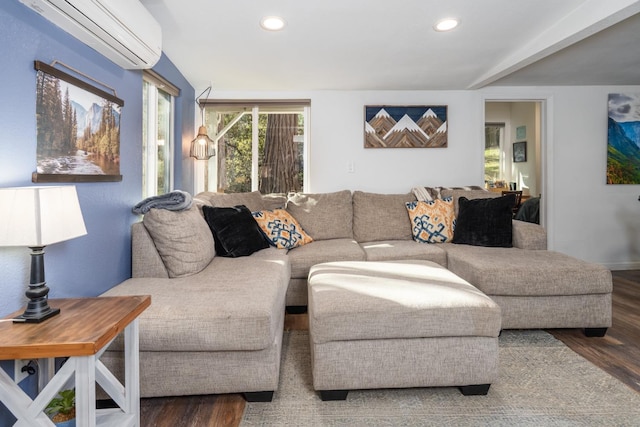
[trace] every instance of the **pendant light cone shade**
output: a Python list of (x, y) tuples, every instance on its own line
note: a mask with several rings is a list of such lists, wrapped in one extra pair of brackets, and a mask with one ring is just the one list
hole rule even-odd
[(71, 186), (34, 187), (0, 188), (0, 242), (0, 246), (25, 246), (31, 248), (31, 270), (29, 287), (25, 293), (29, 300), (25, 312), (13, 321), (18, 322), (40, 322), (59, 313), (60, 309), (54, 309), (48, 306), (48, 295), (49, 289), (46, 285), (44, 270), (44, 247), (51, 244), (75, 238), (87, 234), (75, 187)]
[(208, 136), (207, 131), (205, 126), (200, 126), (198, 130), (198, 134), (195, 139), (191, 143), (190, 156), (195, 158), (199, 160), (207, 160), (215, 155), (215, 142)]

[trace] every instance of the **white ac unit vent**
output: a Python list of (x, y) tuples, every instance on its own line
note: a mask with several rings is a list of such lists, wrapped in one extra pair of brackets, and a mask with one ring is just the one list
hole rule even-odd
[(19, 0), (24, 4), (39, 13), (44, 17), (125, 69), (144, 69), (151, 68), (160, 58), (162, 51), (162, 34), (160, 25), (138, 0)]

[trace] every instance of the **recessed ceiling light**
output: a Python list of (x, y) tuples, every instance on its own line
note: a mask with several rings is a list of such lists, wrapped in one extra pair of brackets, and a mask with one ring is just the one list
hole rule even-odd
[(265, 16), (260, 22), (261, 27), (266, 30), (271, 31), (278, 31), (283, 29), (285, 25), (285, 21), (281, 17), (275, 16)]
[(457, 19), (453, 18), (448, 18), (439, 21), (434, 25), (434, 29), (441, 32), (444, 31), (449, 31), (455, 28), (459, 25), (459, 21)]

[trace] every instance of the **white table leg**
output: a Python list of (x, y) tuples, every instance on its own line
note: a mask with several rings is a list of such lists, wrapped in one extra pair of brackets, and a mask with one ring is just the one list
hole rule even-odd
[(38, 377), (38, 391), (41, 392), (51, 380), (55, 372), (55, 358), (42, 358), (38, 360), (38, 370), (39, 368)]
[(95, 356), (90, 356), (74, 357), (69, 358), (66, 363), (75, 363), (76, 367), (76, 419), (77, 427), (96, 427), (96, 402), (95, 369)]
[(125, 328), (124, 335), (125, 377), (125, 385), (126, 407), (123, 408), (124, 412), (135, 416), (135, 426), (140, 427), (140, 401), (139, 378), (139, 332), (138, 319), (136, 318)]

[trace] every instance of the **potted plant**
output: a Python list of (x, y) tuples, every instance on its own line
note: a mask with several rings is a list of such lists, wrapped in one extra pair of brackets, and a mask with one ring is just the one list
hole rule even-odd
[(49, 415), (56, 426), (61, 427), (76, 427), (75, 389), (61, 390), (56, 397), (52, 399), (45, 409), (45, 412)]

